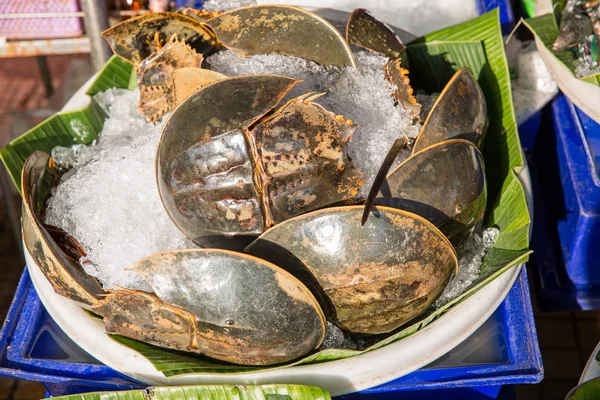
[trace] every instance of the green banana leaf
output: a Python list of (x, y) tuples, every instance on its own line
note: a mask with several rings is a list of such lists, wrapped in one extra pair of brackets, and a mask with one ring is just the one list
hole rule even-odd
[(53, 397), (57, 400), (208, 400), (331, 400), (329, 393), (321, 388), (309, 386), (295, 385), (266, 385), (258, 386), (226, 385), (207, 385), (202, 386), (158, 387), (150, 387), (146, 389), (118, 392), (101, 392)]
[[(529, 253), (529, 230), (530, 220), (523, 188), (517, 177), (524, 165), (512, 102), (508, 66), (505, 56), (498, 11), (494, 10), (473, 20), (429, 34), (408, 44), (405, 56), (410, 66), (410, 76), (413, 86), (433, 92), (440, 92), (453, 73), (464, 66), (470, 67), (477, 79), (485, 95), (489, 114), (489, 126), (484, 145), (488, 192), (488, 203), (484, 223), (486, 227), (494, 226), (500, 229), (499, 239), (485, 257), (479, 276), (465, 292), (439, 309), (433, 308), (390, 335), (379, 337), (379, 341), (363, 351), (336, 349), (323, 350), (288, 365), (308, 364), (346, 358), (379, 348), (413, 334), (477, 291), (507, 270), (527, 260)], [(83, 125), (93, 115), (96, 125), (89, 124), (91, 134), (86, 139), (91, 142), (100, 129), (105, 116), (93, 101), (88, 107), (71, 113), (60, 113), (22, 136), (0, 151), (0, 156), (18, 188), (23, 161), (35, 150), (50, 151), (53, 146), (79, 142), (78, 138), (63, 121), (67, 114), (72, 118), (81, 118)], [(111, 335), (114, 340), (140, 353), (167, 377), (185, 374), (206, 372), (230, 374), (286, 367), (251, 367), (228, 364), (192, 354), (167, 350), (116, 335)], [(107, 64), (87, 93), (93, 94), (111, 87), (130, 88), (135, 86), (135, 75), (130, 65), (114, 57)]]
[(133, 65), (123, 60), (115, 55), (113, 55), (99, 73), (98, 77), (94, 81), (86, 92), (90, 97), (100, 92), (113, 88), (124, 88), (132, 90), (137, 86), (136, 74)]
[(583, 383), (572, 389), (567, 395), (566, 400), (595, 400), (600, 398), (600, 378), (596, 378), (589, 381)]
[[(92, 100), (89, 105), (81, 109), (68, 112), (61, 112), (56, 114), (11, 142), (0, 150), (0, 157), (19, 192), (21, 192), (21, 172), (24, 164), (29, 155), (38, 150), (50, 154), (52, 149), (57, 146), (70, 146), (74, 144), (90, 144), (97, 138), (107, 116), (98, 104)], [(130, 88), (130, 80), (136, 82), (133, 66), (113, 55), (101, 71), (86, 93), (91, 96), (99, 92), (112, 88)]]
[[(523, 20), (524, 25), (537, 37), (552, 54), (556, 58), (565, 66), (574, 77), (576, 65), (575, 62), (577, 58), (575, 54), (569, 50), (558, 52), (552, 51), (552, 46), (559, 33), (560, 14), (565, 4), (565, 0), (553, 0), (554, 12), (533, 18)], [(600, 86), (600, 73), (578, 78), (584, 81)]]

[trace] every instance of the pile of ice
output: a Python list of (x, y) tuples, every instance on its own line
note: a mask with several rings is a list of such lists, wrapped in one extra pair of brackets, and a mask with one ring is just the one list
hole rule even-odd
[(327, 321), (327, 328), (326, 335), (319, 349), (319, 350), (332, 349), (342, 349), (363, 350), (365, 346), (364, 340), (357, 340), (345, 333), (337, 326), (331, 322)]
[(95, 96), (109, 116), (96, 144), (85, 148), (91, 151), (79, 152), (82, 157), (69, 152), (70, 148), (57, 148), (52, 153), (58, 162), (76, 166), (66, 173), (50, 198), (45, 222), (62, 228), (80, 241), (87, 253), (83, 264), (86, 271), (97, 278), (108, 288), (150, 289), (136, 273), (122, 270), (133, 262), (156, 252), (193, 246), (174, 225), (162, 206), (156, 184), (154, 169), (154, 161), (162, 124), (153, 125), (145, 123), (137, 108), (139, 92), (120, 89), (113, 89)]
[(256, 0), (208, 0), (203, 3), (203, 8), (209, 11), (227, 11), (233, 9), (256, 4)]
[[(326, 93), (315, 101), (334, 113), (339, 114), (359, 125), (357, 130), (348, 143), (348, 154), (355, 166), (367, 174), (361, 193), (366, 195), (377, 172), (390, 147), (397, 138), (406, 136), (410, 138), (416, 138), (421, 124), (414, 124), (411, 115), (400, 106), (396, 106), (392, 94), (395, 88), (388, 83), (384, 76), (383, 67), (389, 59), (385, 57), (371, 52), (363, 51), (354, 54), (358, 68), (328, 68), (304, 59), (280, 55), (261, 55), (243, 58), (230, 51), (221, 51), (206, 59), (211, 69), (229, 76), (252, 74), (272, 74), (288, 76), (301, 80), (290, 92), (286, 98), (292, 98), (309, 92)], [(396, 163), (401, 161), (400, 156)]]
[(592, 59), (592, 56), (588, 54), (590, 50), (585, 49), (594, 46), (596, 39), (594, 33), (593, 35), (588, 36), (584, 42), (578, 46), (577, 53), (581, 55), (575, 60), (575, 70), (574, 72), (576, 77), (580, 78), (600, 73), (600, 66), (598, 62)]

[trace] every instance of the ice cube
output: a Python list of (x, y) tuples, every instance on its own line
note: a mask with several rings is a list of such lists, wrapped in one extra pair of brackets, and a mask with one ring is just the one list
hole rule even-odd
[(483, 244), (486, 249), (488, 249), (493, 246), (499, 237), (500, 233), (499, 229), (495, 227), (492, 227), (485, 229), (482, 235), (483, 240)]
[[(458, 274), (452, 278), (434, 305), (437, 308), (441, 307), (461, 294), (476, 280), (479, 275), (480, 270), (487, 248), (484, 244), (484, 240), (481, 233), (473, 231), (461, 246), (457, 249), (459, 265)], [(486, 232), (491, 230), (496, 228), (489, 228)]]

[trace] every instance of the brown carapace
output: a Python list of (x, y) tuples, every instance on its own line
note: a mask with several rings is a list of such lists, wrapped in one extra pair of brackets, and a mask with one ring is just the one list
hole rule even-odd
[(345, 206), (315, 211), (286, 221), (263, 233), (247, 250), (268, 260), (276, 249), (284, 249), (299, 260), (302, 268), (308, 269), (333, 306), (333, 315), (327, 315), (345, 329), (355, 333), (370, 334), (387, 333), (401, 326), (424, 311), (438, 298), (458, 266), (455, 250), (446, 237), (432, 224), (423, 218), (409, 212), (381, 206), (377, 208), (378, 216), (369, 219), (365, 226), (361, 225), (363, 206)]
[(317, 95), (308, 94), (291, 100), (276, 111), (267, 115), (297, 82), (290, 78), (273, 75), (250, 75), (221, 80), (200, 90), (183, 102), (166, 123), (159, 144), (157, 162), (157, 178), (161, 197), (166, 210), (182, 231), (199, 245), (213, 244), (215, 237), (257, 235), (272, 225), (306, 212), (355, 198), (364, 179), (363, 174), (350, 163), (346, 151), (346, 143), (356, 128), (351, 122), (335, 115), (312, 101)]
[(200, 71), (203, 60), (203, 56), (197, 53), (183, 41), (178, 40), (175, 34), (163, 46), (157, 35), (156, 52), (140, 63), (137, 67), (138, 86), (140, 91), (139, 110), (147, 122), (154, 122), (173, 109), (176, 103), (173, 76), (174, 71), (185, 68), (193, 68)]

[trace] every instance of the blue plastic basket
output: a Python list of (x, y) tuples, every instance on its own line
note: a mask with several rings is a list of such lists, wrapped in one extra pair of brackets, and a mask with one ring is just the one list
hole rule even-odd
[(515, 26), (515, 20), (513, 11), (510, 0), (476, 0), (476, 4), (477, 4), (479, 15), (497, 8), (499, 9), (501, 27), (503, 35), (508, 35), (512, 31)]
[[(525, 271), (523, 271), (504, 302), (488, 321), (465, 342), (437, 361), (418, 371), (383, 385), (361, 392), (361, 395), (383, 396), (400, 391), (408, 399), (418, 396), (415, 391), (426, 389), (451, 389), (458, 393), (488, 396), (484, 398), (497, 398), (502, 385), (540, 382), (543, 373)], [(25, 270), (22, 277), (0, 336), (0, 375), (42, 382), (52, 396), (106, 390), (122, 390), (145, 387), (144, 385), (122, 375), (97, 361), (84, 352), (66, 336), (47, 314)], [(433, 396), (438, 390), (426, 391)]]
[(600, 126), (570, 102), (564, 95), (559, 95), (552, 104), (552, 114), (553, 128), (544, 132), (544, 138), (534, 150), (534, 182), (538, 187), (535, 208), (540, 218), (536, 218), (532, 246), (535, 252), (533, 259), (536, 267), (535, 279), (538, 302), (542, 310), (596, 309), (600, 307)]

